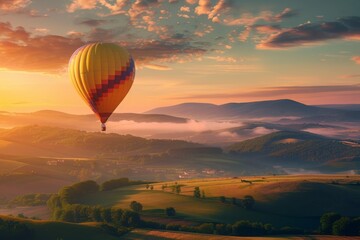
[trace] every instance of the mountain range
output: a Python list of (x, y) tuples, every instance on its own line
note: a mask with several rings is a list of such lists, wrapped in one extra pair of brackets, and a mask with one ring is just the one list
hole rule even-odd
[(360, 110), (351, 110), (345, 109), (342, 105), (342, 109), (338, 108), (323, 107), (306, 105), (289, 99), (280, 99), (282, 100), (261, 101), (257, 102), (237, 103), (230, 103), (219, 105), (204, 103), (183, 103), (178, 105), (156, 108), (146, 112), (148, 114), (165, 114), (179, 117), (183, 117), (195, 119), (246, 119), (253, 118), (251, 119), (264, 118), (302, 118), (321, 117), (325, 120), (327, 117), (338, 118), (345, 118), (341, 120), (360, 121)]

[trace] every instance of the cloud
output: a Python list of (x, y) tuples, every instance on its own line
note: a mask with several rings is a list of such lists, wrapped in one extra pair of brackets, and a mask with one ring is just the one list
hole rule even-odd
[(280, 21), (284, 19), (285, 18), (289, 18), (297, 15), (297, 11), (293, 10), (289, 8), (285, 8), (282, 12), (274, 16), (274, 20)]
[(360, 78), (360, 74), (351, 74), (347, 75), (343, 75), (339, 77), (343, 79)]
[(172, 68), (167, 66), (155, 64), (145, 64), (144, 67), (150, 69), (154, 70), (165, 71), (172, 70)]
[(213, 19), (214, 22), (218, 21), (216, 20), (214, 21), (213, 17), (217, 17), (221, 14), (220, 13), (229, 11), (234, 4), (233, 0), (219, 0), (215, 6), (213, 8), (209, 15), (208, 14), (209, 19)]
[(15, 70), (35, 71), (42, 72), (55, 72), (61, 69), (63, 69), (72, 53), (75, 50), (85, 43), (79, 38), (64, 37), (53, 35), (46, 35), (34, 36), (28, 32), (22, 27), (13, 28), (10, 23), (0, 22), (0, 68)]
[(353, 60), (356, 64), (360, 64), (360, 56), (354, 56), (350, 59)]
[(90, 10), (88, 9), (93, 9), (95, 8), (97, 4), (97, 0), (73, 0), (73, 2), (67, 6), (67, 11), (71, 13), (79, 9), (85, 9)]
[(10, 12), (14, 12), (24, 8), (28, 6), (32, 1), (30, 0), (0, 0), (0, 9), (1, 11)]
[(244, 12), (239, 16), (234, 16), (233, 12), (234, 13), (238, 13), (233, 9), (236, 9), (234, 1), (228, 0), (220, 0), (214, 7), (211, 12), (208, 16), (212, 21), (224, 24), (230, 26), (251, 26), (255, 25), (258, 21), (273, 22), (281, 22), (284, 18), (289, 18), (296, 15), (297, 12), (289, 8), (285, 8), (281, 13), (276, 14), (271, 11), (262, 11), (257, 14), (255, 14), (248, 12)]
[(106, 21), (108, 20), (100, 19), (85, 19), (87, 20), (83, 20), (78, 23), (84, 25), (91, 27), (96, 27), (100, 25), (102, 25), (108, 22)]
[(128, 28), (127, 26), (125, 27), (120, 27), (112, 28), (108, 29), (99, 27), (92, 28), (86, 35), (86, 37), (90, 42), (99, 41), (114, 42), (119, 35), (121, 34), (125, 34), (128, 32)]
[(281, 31), (281, 27), (277, 25), (254, 25), (253, 28), (254, 29), (259, 33), (262, 34), (270, 34), (272, 33)]
[(198, 6), (195, 9), (195, 13), (198, 15), (209, 14), (211, 11), (211, 0), (199, 0)]
[(158, 62), (182, 62), (191, 61), (195, 58), (201, 56), (207, 52), (207, 47), (201, 43), (199, 46), (195, 46), (191, 45), (188, 41), (182, 40), (174, 41), (174, 37), (169, 39), (159, 40), (138, 40), (128, 43), (122, 42), (121, 45), (125, 45), (129, 50), (129, 51), (135, 58), (137, 63), (144, 64), (150, 63), (156, 60)]
[(71, 13), (76, 11), (80, 9), (83, 10), (89, 10), (94, 9), (98, 7), (98, 5), (106, 7), (111, 12), (110, 16), (111, 15), (117, 14), (125, 12), (122, 9), (130, 3), (130, 0), (120, 0), (112, 1), (115, 3), (111, 3), (106, 0), (72, 0), (72, 3), (67, 6), (67, 11)]
[(116, 14), (123, 13), (123, 8), (129, 4), (130, 0), (116, 0), (115, 3), (112, 4), (110, 3), (106, 0), (99, 0), (100, 3), (111, 11), (112, 14)]
[(208, 99), (231, 98), (254, 97), (264, 97), (268, 98), (285, 96), (292, 95), (303, 95), (325, 93), (337, 93), (356, 92), (360, 93), (360, 85), (330, 85), (326, 86), (295, 86), (273, 87), (263, 88), (256, 90), (248, 92), (228, 93), (204, 94), (193, 95), (181, 98), (179, 99)]
[(205, 58), (209, 59), (214, 60), (218, 62), (222, 62), (235, 63), (237, 62), (237, 59), (232, 57), (215, 56), (214, 56), (209, 56)]
[(242, 42), (244, 42), (249, 38), (252, 28), (248, 26), (239, 34), (238, 39)]
[(192, 5), (196, 3), (198, 0), (186, 0), (187, 3)]
[(294, 47), (313, 45), (322, 42), (333, 39), (343, 39), (360, 40), (360, 17), (353, 16), (349, 17), (341, 18), (336, 21), (330, 22), (314, 23), (310, 23), (302, 24), (296, 27), (288, 29), (285, 29), (277, 33), (271, 35), (266, 39), (256, 46), (259, 49), (284, 49)]
[(187, 6), (182, 6), (180, 9), (181, 12), (190, 12), (190, 8)]
[(49, 29), (45, 28), (35, 28), (35, 31), (42, 34), (47, 34), (49, 31)]

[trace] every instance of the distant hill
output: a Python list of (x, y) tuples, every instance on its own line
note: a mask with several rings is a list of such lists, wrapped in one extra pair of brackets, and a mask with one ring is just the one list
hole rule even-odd
[(286, 164), (297, 164), (303, 167), (312, 164), (319, 164), (341, 158), (345, 158), (357, 156), (360, 156), (360, 148), (343, 142), (339, 140), (327, 138), (319, 135), (298, 131), (280, 131), (259, 137), (247, 140), (234, 144), (227, 148), (229, 151), (240, 154), (250, 154), (258, 156), (262, 156), (262, 159), (271, 159)]
[(360, 111), (360, 104), (328, 104), (326, 105), (317, 105), (317, 107), (327, 108), (338, 109), (347, 110), (356, 111)]
[[(166, 114), (180, 117), (184, 117), (196, 119), (227, 119), (250, 118), (293, 117), (300, 117), (298, 118), (316, 116), (334, 116), (343, 115), (349, 111), (344, 110), (325, 108), (307, 105), (288, 99), (284, 99), (280, 100), (262, 101), (257, 102), (237, 103), (229, 103), (221, 105), (217, 105), (205, 103), (187, 103), (171, 106), (152, 109), (145, 113), (152, 114)], [(358, 114), (360, 117), (360, 112)]]
[[(92, 114), (81, 115), (71, 114), (66, 113), (57, 111), (47, 110), (44, 110), (31, 113), (18, 113), (0, 112), (0, 126), (10, 127), (30, 125), (34, 124), (38, 125), (60, 127), (77, 129), (91, 131), (99, 130), (99, 126), (98, 119)], [(138, 123), (186, 123), (188, 119), (176, 117), (160, 114), (148, 114), (126, 113), (114, 113), (108, 120), (109, 123), (114, 123), (122, 121), (132, 121)]]
[(93, 157), (97, 155), (109, 156), (114, 156), (120, 154), (137, 154), (165, 152), (174, 148), (188, 148), (202, 146), (199, 144), (176, 140), (162, 140), (146, 139), (130, 135), (108, 134), (97, 132), (88, 132), (76, 130), (51, 127), (37, 126), (31, 126), (19, 127), (11, 129), (4, 129), (0, 130), (0, 151), (4, 154), (39, 156), (60, 156), (83, 157)]

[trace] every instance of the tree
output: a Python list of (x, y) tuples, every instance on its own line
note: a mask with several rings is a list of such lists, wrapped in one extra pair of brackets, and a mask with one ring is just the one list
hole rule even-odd
[(331, 234), (332, 232), (333, 223), (339, 219), (341, 218), (340, 214), (332, 212), (330, 212), (322, 215), (320, 219), (320, 232), (324, 234)]
[(213, 234), (214, 230), (214, 224), (212, 223), (205, 223), (201, 224), (198, 228), (199, 232), (202, 233)]
[(227, 235), (231, 233), (231, 231), (229, 232), (227, 228), (226, 224), (216, 224), (215, 227), (215, 233), (219, 235)]
[(102, 208), (100, 213), (101, 215), (102, 221), (104, 222), (108, 222), (110, 223), (112, 221), (111, 210), (110, 208)]
[(16, 222), (18, 221), (0, 219), (0, 239), (22, 240), (28, 240), (33, 239), (34, 232), (24, 223)]
[(252, 223), (248, 221), (242, 220), (241, 220), (232, 225), (232, 234), (236, 235), (237, 236), (249, 236), (253, 235), (253, 232)]
[(341, 218), (335, 221), (332, 226), (332, 231), (333, 235), (343, 236), (346, 235), (352, 235), (357, 234), (352, 231), (352, 221), (347, 217), (341, 217)]
[(102, 220), (101, 211), (102, 211), (101, 207), (97, 206), (94, 206), (91, 214), (91, 219), (96, 222), (101, 222)]
[(136, 201), (132, 201), (130, 204), (130, 207), (133, 211), (138, 212), (142, 211), (143, 207), (142, 204)]
[(125, 186), (131, 185), (128, 178), (120, 178), (118, 179), (113, 179), (105, 182), (100, 186), (101, 191), (107, 191), (111, 190)]
[(112, 208), (111, 211), (112, 220), (113, 224), (118, 225), (120, 225), (121, 219), (122, 218), (123, 210), (118, 208)]
[(220, 202), (225, 203), (226, 201), (226, 200), (225, 196), (221, 196), (219, 197), (220, 201)]
[(255, 203), (255, 202), (254, 198), (250, 195), (246, 195), (242, 201), (242, 204), (245, 209), (253, 209), (253, 207)]
[(199, 187), (195, 187), (194, 190), (194, 197), (196, 198), (200, 198), (201, 197), (200, 188)]
[(169, 207), (165, 209), (165, 214), (168, 216), (175, 216), (176, 215), (176, 211), (175, 208), (171, 207)]
[(176, 185), (175, 192), (178, 194), (180, 194), (181, 190), (181, 186), (180, 185)]

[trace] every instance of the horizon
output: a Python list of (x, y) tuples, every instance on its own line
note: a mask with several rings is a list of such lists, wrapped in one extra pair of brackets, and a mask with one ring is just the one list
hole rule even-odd
[(359, 65), (360, 55), (352, 50), (359, 47), (359, 34), (360, 18), (356, 9), (360, 8), (360, 1), (351, 0), (347, 5), (335, 0), (330, 3), (326, 1), (279, 2), (259, 1), (246, 4), (242, 1), (213, 0), (201, 1), (128, 1), (116, 3), (96, 0), (87, 2), (76, 0), (53, 2), (42, 0), (17, 0), (17, 4), (0, 3), (0, 9), (3, 19), (0, 23), (0, 56), (3, 60), (0, 64), (0, 92), (2, 96), (0, 103), (1, 110), (21, 112), (48, 109), (76, 113), (87, 113), (91, 112), (74, 90), (66, 70), (69, 58), (76, 49), (89, 42), (112, 42), (124, 46), (133, 55), (136, 65), (136, 76), (133, 87), (115, 112), (142, 112), (154, 108), (188, 102), (210, 102), (216, 104), (231, 102), (248, 102), (289, 98), (310, 105), (339, 104), (360, 104)]
[[(307, 104), (291, 99), (274, 99), (270, 100), (251, 101), (247, 102), (230, 102), (222, 103), (218, 104), (209, 102), (182, 102), (172, 105), (170, 105), (160, 106), (148, 109), (144, 111), (138, 112), (122, 112), (116, 111), (113, 113), (124, 114), (130, 113), (139, 114), (153, 114), (151, 113), (146, 113), (148, 112), (155, 109), (160, 108), (172, 107), (184, 104), (209, 104), (219, 106), (229, 104), (242, 104), (251, 103), (262, 102), (283, 101), (291, 101), (309, 106), (316, 106), (320, 107), (324, 106), (351, 105), (360, 105), (360, 103), (356, 104), (351, 103), (345, 104)], [(13, 113), (33, 113), (47, 111), (53, 112), (57, 112), (74, 115), (93, 115), (93, 111), (84, 109), (84, 112), (79, 113), (79, 112), (72, 111), (68, 111), (64, 110), (64, 111), (56, 109), (52, 109), (48, 108), (50, 109), (30, 109), (23, 111), (7, 111), (1, 110), (0, 113), (2, 112)], [(164, 114), (159, 114), (162, 115)]]

